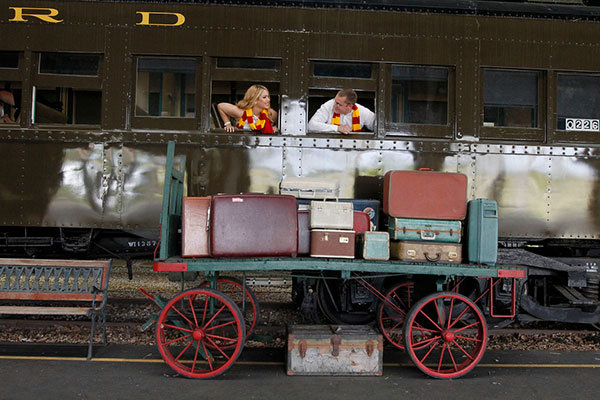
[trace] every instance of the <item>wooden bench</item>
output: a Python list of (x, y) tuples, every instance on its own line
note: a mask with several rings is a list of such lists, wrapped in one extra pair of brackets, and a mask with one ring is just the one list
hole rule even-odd
[(106, 344), (106, 308), (108, 285), (111, 265), (112, 261), (52, 260), (28, 259), (0, 259), (0, 300), (11, 305), (0, 304), (0, 314), (23, 315), (84, 315), (91, 318), (91, 328), (87, 359), (91, 359), (95, 325), (98, 321), (102, 325), (104, 344)]

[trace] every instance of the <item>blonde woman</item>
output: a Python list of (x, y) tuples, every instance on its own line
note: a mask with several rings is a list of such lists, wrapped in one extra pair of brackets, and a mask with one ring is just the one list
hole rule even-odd
[[(234, 132), (236, 128), (246, 130), (250, 130), (257, 133), (265, 133), (272, 134), (277, 132), (277, 128), (275, 125), (277, 118), (277, 112), (270, 107), (270, 97), (268, 89), (262, 85), (252, 85), (246, 92), (244, 98), (235, 105), (230, 103), (219, 103), (217, 107), (219, 113), (225, 124), (224, 129), (228, 132)], [(235, 118), (238, 122), (234, 127), (229, 119)]]

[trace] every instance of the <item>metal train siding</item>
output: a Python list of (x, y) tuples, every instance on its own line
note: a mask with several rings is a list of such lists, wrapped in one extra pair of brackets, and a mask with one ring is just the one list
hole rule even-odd
[[(36, 255), (65, 251), (82, 257), (109, 254), (130, 257), (151, 255), (157, 240), (166, 144), (175, 139), (179, 154), (186, 154), (187, 194), (200, 196), (221, 192), (277, 192), (280, 180), (287, 175), (339, 179), (343, 198), (381, 199), (383, 174), (388, 170), (427, 168), (464, 173), (469, 177), (468, 198), (494, 198), (499, 204), (501, 245), (515, 250), (501, 253), (504, 260), (539, 267), (539, 275), (556, 275), (557, 283), (572, 288), (591, 288), (589, 297), (597, 308), (598, 296), (596, 257), (600, 243), (600, 169), (598, 120), (600, 115), (600, 31), (596, 7), (479, 2), (457, 2), (440, 8), (424, 0), (422, 8), (412, 8), (401, 2), (376, 3), (367, 9), (353, 1), (347, 8), (336, 2), (311, 2), (315, 8), (282, 1), (276, 7), (210, 2), (192, 4), (185, 2), (114, 2), (11, 0), (1, 7), (0, 89), (13, 94), (15, 107), (4, 106), (4, 113), (15, 122), (0, 124), (0, 252)], [(226, 134), (212, 111), (215, 102), (238, 100), (251, 83), (265, 83), (279, 112), (280, 135)], [(308, 132), (307, 121), (321, 103), (346, 86), (358, 90), (358, 102), (376, 111), (375, 131), (345, 136)], [(533, 297), (542, 306), (552, 303), (552, 287)], [(532, 283), (529, 293), (547, 284)]]

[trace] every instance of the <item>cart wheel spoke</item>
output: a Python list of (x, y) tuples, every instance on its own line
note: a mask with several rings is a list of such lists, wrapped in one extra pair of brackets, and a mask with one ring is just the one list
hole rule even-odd
[[(167, 303), (159, 315), (156, 333), (157, 344), (162, 357), (169, 366), (178, 373), (186, 377), (195, 378), (208, 378), (220, 375), (228, 370), (238, 357), (242, 350), (245, 338), (245, 326), (243, 317), (238, 307), (234, 301), (219, 291), (207, 288), (197, 288), (180, 293)], [(194, 324), (201, 317), (201, 324)], [(201, 362), (200, 357), (204, 358), (207, 362)]]
[[(433, 377), (446, 379), (460, 377), (471, 371), (482, 358), (487, 342), (487, 329), (484, 317), (480, 310), (467, 296), (453, 292), (443, 292), (432, 294), (418, 301), (408, 313), (404, 327), (404, 342), (410, 358), (421, 371)], [(433, 365), (425, 362), (428, 360), (435, 360)], [(462, 310), (455, 319), (452, 315)], [(461, 327), (456, 327), (460, 320)], [(468, 322), (464, 319), (468, 315)]]
[(402, 282), (394, 286), (386, 292), (383, 302), (382, 300), (377, 309), (377, 321), (379, 329), (384, 337), (395, 346), (401, 349), (405, 349), (403, 341), (402, 332), (408, 312), (411, 306), (412, 293), (414, 289), (414, 282)]

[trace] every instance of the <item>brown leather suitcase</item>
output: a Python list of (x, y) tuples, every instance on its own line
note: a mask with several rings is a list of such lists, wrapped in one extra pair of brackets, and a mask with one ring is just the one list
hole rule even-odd
[(336, 230), (315, 229), (311, 230), (310, 247), (310, 257), (336, 258), (354, 258), (355, 250), (355, 232), (347, 230)]
[(383, 210), (390, 217), (450, 220), (463, 220), (466, 215), (466, 202), (467, 178), (464, 174), (428, 171), (387, 171), (384, 177)]
[(209, 249), (209, 245), (208, 218), (210, 206), (210, 197), (184, 197), (182, 204), (182, 257), (206, 257), (210, 256)]
[(310, 210), (298, 210), (298, 255), (310, 255)]
[(462, 259), (462, 245), (455, 243), (431, 242), (405, 241), (390, 241), (390, 255), (392, 259), (412, 262), (449, 263), (460, 263)]
[(287, 256), (293, 256), (297, 254), (298, 246), (298, 219), (296, 199), (292, 196), (284, 195), (250, 194), (223, 194), (213, 196), (210, 217), (210, 248), (212, 257)]

